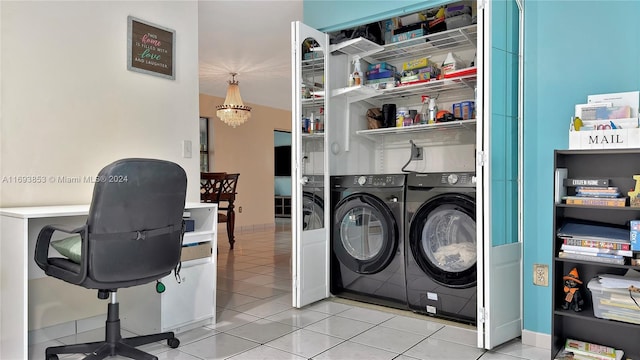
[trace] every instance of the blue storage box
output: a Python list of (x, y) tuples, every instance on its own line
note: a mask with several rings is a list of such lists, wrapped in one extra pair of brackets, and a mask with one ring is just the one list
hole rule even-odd
[(185, 232), (193, 232), (195, 229), (195, 221), (192, 219), (183, 219), (185, 224)]
[(395, 71), (391, 70), (373, 70), (367, 72), (367, 79), (370, 80), (393, 77), (395, 76)]

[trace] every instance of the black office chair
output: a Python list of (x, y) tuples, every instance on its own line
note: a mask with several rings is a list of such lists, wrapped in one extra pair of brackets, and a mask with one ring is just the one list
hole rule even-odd
[[(112, 299), (108, 305), (105, 341), (46, 348), (46, 360), (57, 360), (59, 354), (81, 353), (90, 354), (84, 359), (102, 359), (108, 356), (119, 355), (135, 359), (158, 359), (134, 347), (163, 340), (172, 348), (177, 348), (180, 342), (171, 332), (122, 339), (119, 316), (119, 305), (116, 294), (117, 289), (149, 283), (170, 274), (172, 270), (179, 270), (179, 266), (184, 229), (182, 220), (185, 202), (187, 180), (185, 172), (179, 165), (166, 161), (150, 159), (123, 159), (106, 166), (98, 175), (86, 224), (79, 228), (71, 230), (50, 225), (43, 228), (38, 236), (35, 252), (35, 261), (48, 275), (85, 288), (98, 290), (98, 299)], [(79, 262), (75, 262), (67, 258), (49, 257), (48, 253), (52, 235), (57, 231), (80, 235), (81, 249)]]

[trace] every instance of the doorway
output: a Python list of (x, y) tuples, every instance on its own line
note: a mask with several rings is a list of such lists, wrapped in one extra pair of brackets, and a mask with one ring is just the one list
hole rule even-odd
[(284, 218), (288, 220), (291, 216), (291, 147), (292, 143), (291, 136), (291, 132), (286, 131), (274, 130), (274, 212), (276, 219)]

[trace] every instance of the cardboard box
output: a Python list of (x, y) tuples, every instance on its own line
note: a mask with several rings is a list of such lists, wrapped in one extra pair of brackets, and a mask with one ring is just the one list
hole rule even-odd
[(212, 247), (211, 242), (206, 242), (198, 244), (185, 246), (182, 247), (181, 256), (181, 261), (185, 261), (197, 259), (210, 257), (212, 253)]
[[(420, 58), (404, 62), (402, 67), (403, 71), (425, 68), (433, 63), (426, 57), (423, 58)], [(435, 63), (432, 65), (437, 66)]]
[(474, 103), (473, 101), (463, 101), (465, 102), (455, 103), (452, 106), (453, 113), (456, 118), (460, 118), (464, 120), (473, 119)]
[(630, 234), (631, 250), (634, 251), (640, 251), (640, 220), (631, 220), (630, 223)]
[(427, 30), (425, 29), (417, 29), (419, 30), (415, 30), (395, 35), (392, 36), (391, 42), (393, 43), (421, 37), (427, 34)]

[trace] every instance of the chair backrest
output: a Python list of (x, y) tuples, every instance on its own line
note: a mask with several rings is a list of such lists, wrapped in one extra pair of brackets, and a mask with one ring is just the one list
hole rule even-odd
[(240, 173), (234, 174), (226, 174), (226, 175), (221, 185), (221, 189), (220, 194), (219, 201), (227, 201), (235, 199), (237, 185)]
[(187, 181), (186, 173), (179, 165), (167, 161), (151, 159), (123, 159), (110, 164), (100, 171), (95, 185), (88, 218), (89, 272), (88, 277), (98, 282), (127, 282), (138, 280), (142, 283), (165, 276), (177, 265), (180, 260), (182, 242), (182, 218), (185, 204)]
[(218, 203), (220, 199), (221, 191), (223, 188), (223, 183), (227, 175), (225, 172), (214, 172), (216, 173), (201, 172), (201, 183), (200, 187), (201, 191), (201, 201), (204, 202)]

